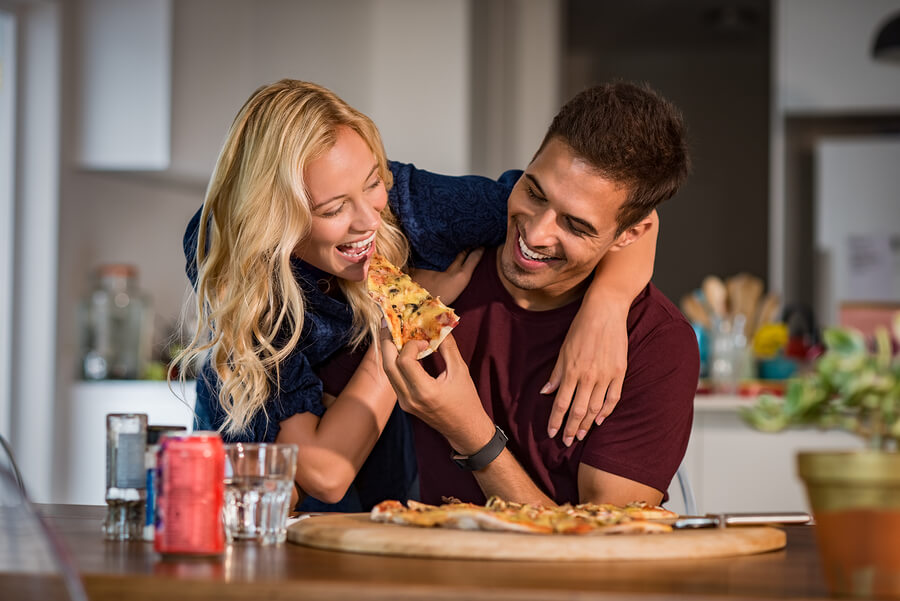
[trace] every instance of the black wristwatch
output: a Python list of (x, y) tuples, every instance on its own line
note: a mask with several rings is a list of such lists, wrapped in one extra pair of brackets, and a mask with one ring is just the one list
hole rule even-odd
[(482, 448), (474, 454), (467, 456), (460, 455), (455, 451), (451, 451), (451, 459), (460, 468), (467, 471), (477, 471), (484, 468), (497, 458), (505, 447), (508, 441), (508, 437), (499, 426), (495, 426), (496, 430), (490, 441)]

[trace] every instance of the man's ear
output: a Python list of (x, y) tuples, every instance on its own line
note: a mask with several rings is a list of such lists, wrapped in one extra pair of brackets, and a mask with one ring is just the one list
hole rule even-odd
[(647, 233), (654, 225), (653, 220), (649, 217), (631, 226), (619, 235), (608, 250), (612, 252), (618, 251), (626, 247), (634, 242)]

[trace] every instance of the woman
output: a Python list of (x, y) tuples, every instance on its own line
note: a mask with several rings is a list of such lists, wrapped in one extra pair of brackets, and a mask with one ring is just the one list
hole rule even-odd
[[(219, 429), (226, 440), (294, 442), (300, 448), (297, 489), (310, 496), (303, 508), (359, 511), (386, 497), (405, 499), (414, 471), (403, 413), (395, 409), (395, 396), (381, 366), (377, 342), (381, 313), (365, 292), (366, 268), (375, 249), (395, 264), (448, 271), (443, 275), (418, 271), (416, 277), (448, 303), (462, 290), (479, 255), (461, 256), (446, 269), (458, 252), (500, 242), (504, 237), (506, 196), (516, 177), (507, 173), (496, 181), (475, 177), (455, 178), (433, 175), (408, 165), (388, 164), (377, 129), (371, 120), (319, 85), (292, 80), (284, 80), (257, 90), (238, 113), (218, 159), (202, 210), (194, 217), (184, 238), (188, 273), (196, 289), (199, 323), (191, 342), (178, 359), (184, 365), (209, 352), (198, 383), (197, 427)], [(611, 344), (622, 345), (628, 304), (650, 277), (653, 249), (643, 248), (599, 268), (575, 342), (566, 346), (570, 354), (594, 347), (603, 329), (615, 328)], [(359, 349), (362, 359), (345, 386), (333, 396), (325, 394), (317, 370), (342, 349)], [(593, 387), (585, 385), (575, 401), (586, 406)], [(370, 454), (359, 492), (351, 485)], [(589, 371), (587, 381), (596, 380), (605, 393), (608, 380)], [(555, 375), (562, 385), (570, 398), (572, 384)], [(612, 313), (605, 300), (619, 298)]]

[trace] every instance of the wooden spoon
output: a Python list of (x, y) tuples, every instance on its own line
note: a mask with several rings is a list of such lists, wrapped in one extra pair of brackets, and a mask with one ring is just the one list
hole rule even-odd
[(727, 290), (723, 281), (718, 276), (710, 275), (703, 279), (701, 289), (708, 305), (717, 318), (724, 318), (727, 314)]
[(771, 291), (765, 297), (761, 305), (757, 321), (757, 328), (775, 321), (777, 313), (780, 307), (780, 295)]
[(764, 291), (764, 286), (763, 281), (759, 278), (748, 274), (744, 280), (743, 293), (744, 312), (747, 317), (747, 331), (748, 338), (754, 334), (758, 325), (758, 317), (760, 300)]
[(688, 294), (682, 297), (680, 304), (681, 309), (685, 316), (693, 323), (698, 324), (707, 329), (711, 329), (711, 320), (708, 312), (701, 301), (693, 294)]

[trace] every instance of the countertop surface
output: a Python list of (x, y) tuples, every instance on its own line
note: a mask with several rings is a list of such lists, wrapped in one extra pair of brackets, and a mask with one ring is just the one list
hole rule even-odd
[[(815, 543), (814, 526), (787, 527), (787, 548), (777, 551), (731, 558), (628, 561), (480, 561), (394, 557), (319, 550), (289, 543), (278, 546), (230, 545), (221, 559), (179, 561), (164, 559), (152, 550), (151, 543), (120, 543), (103, 541), (99, 527), (106, 508), (97, 506), (41, 505), (39, 509), (71, 554), (91, 600), (192, 599), (355, 599), (359, 600), (428, 599), (524, 600), (539, 599), (581, 600), (634, 598), (641, 599), (717, 599), (828, 598)], [(1, 574), (0, 587), (18, 585), (9, 575)]]

